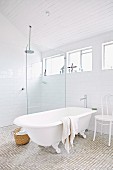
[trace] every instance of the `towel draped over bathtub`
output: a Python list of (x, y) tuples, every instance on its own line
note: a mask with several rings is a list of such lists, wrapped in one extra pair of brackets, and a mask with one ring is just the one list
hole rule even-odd
[(63, 126), (62, 137), (62, 143), (64, 144), (65, 148), (69, 154), (70, 147), (73, 147), (73, 141), (75, 137), (76, 134), (78, 134), (78, 118), (77, 118), (73, 116), (68, 116), (70, 117), (64, 117), (66, 118), (62, 119)]

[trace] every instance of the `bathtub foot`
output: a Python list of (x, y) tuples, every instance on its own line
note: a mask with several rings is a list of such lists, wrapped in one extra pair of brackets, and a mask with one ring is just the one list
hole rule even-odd
[(57, 153), (61, 153), (61, 151), (59, 147), (58, 148), (59, 143), (60, 142), (57, 143), (52, 145), (52, 146), (56, 151)]
[(85, 139), (86, 138), (85, 131), (81, 131), (83, 132), (80, 132), (80, 135)]

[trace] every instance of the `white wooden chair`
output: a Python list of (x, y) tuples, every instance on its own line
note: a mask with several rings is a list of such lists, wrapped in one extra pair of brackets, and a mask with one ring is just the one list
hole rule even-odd
[[(101, 99), (101, 107), (102, 111), (101, 115), (96, 115), (95, 118), (95, 123), (94, 134), (93, 141), (95, 140), (96, 134), (97, 124), (98, 122), (101, 126), (101, 134), (102, 136), (102, 131), (103, 125), (105, 125), (109, 126), (109, 139), (108, 146), (110, 146), (111, 140), (111, 134), (113, 122), (113, 95), (107, 95), (102, 98)], [(105, 101), (105, 105), (104, 103)]]

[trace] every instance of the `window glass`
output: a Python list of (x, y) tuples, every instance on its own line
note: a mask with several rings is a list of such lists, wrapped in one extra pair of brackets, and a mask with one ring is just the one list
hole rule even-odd
[(111, 44), (109, 44), (103, 45), (103, 69), (113, 69), (113, 43)]
[(44, 59), (43, 62), (43, 72), (45, 76), (49, 75), (62, 74), (64, 73), (64, 56), (62, 55), (58, 55), (60, 56), (55, 56), (48, 58)]
[(57, 74), (64, 73), (64, 57), (62, 56), (58, 57), (53, 57), (52, 60), (52, 65), (51, 63), (52, 67), (52, 71), (51, 74)]
[(87, 47), (89, 48), (81, 49), (76, 51), (70, 52), (68, 54), (68, 62), (67, 66), (68, 64), (67, 68), (68, 72), (67, 70), (68, 73), (75, 72), (88, 71), (92, 71), (92, 49), (91, 47)]
[(92, 69), (92, 51), (90, 50), (91, 51), (87, 51), (86, 54), (83, 50), (82, 57), (82, 71), (91, 71)]
[(67, 68), (67, 72), (75, 72), (80, 70), (80, 51), (76, 52), (74, 52), (69, 54), (69, 57), (68, 62), (69, 60)]
[(46, 71), (45, 75), (50, 75), (52, 71), (52, 62), (51, 58), (49, 58), (45, 60), (45, 66), (46, 64), (45, 73)]

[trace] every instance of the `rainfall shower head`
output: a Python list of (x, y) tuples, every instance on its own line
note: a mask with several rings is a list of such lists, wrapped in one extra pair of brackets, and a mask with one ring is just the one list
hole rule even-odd
[(29, 54), (33, 54), (35, 52), (32, 50), (25, 50), (25, 53)]
[(30, 45), (31, 37), (31, 28), (33, 27), (29, 26), (29, 48), (28, 50), (26, 46), (26, 48), (25, 53), (29, 54), (33, 54), (34, 52), (34, 51), (30, 49)]

